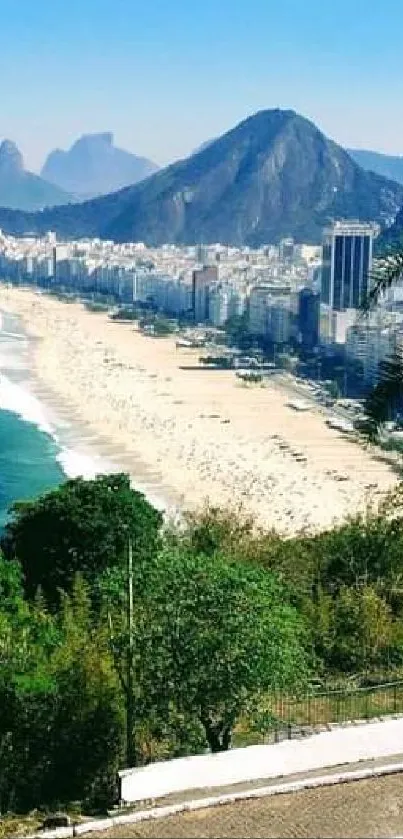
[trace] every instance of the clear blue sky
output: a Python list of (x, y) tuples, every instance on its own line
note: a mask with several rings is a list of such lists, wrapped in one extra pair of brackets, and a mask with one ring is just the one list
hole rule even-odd
[(316, 122), (329, 136), (344, 144), (403, 154), (403, 0), (189, 0), (0, 0), (0, 136), (16, 140), (32, 170), (39, 168), (48, 150), (57, 146), (65, 148), (81, 133), (112, 129), (118, 144), (163, 164), (186, 154), (203, 141), (224, 131), (258, 109), (277, 107), (293, 108)]

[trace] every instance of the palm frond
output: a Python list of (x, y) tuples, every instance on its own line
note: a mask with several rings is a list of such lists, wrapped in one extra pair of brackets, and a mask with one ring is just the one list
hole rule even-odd
[(382, 295), (389, 289), (395, 285), (399, 280), (403, 278), (403, 247), (398, 248), (393, 247), (377, 260), (374, 268), (370, 275), (370, 287), (371, 289), (362, 305), (362, 309), (367, 312), (377, 303)]
[(371, 438), (376, 437), (383, 423), (395, 417), (397, 413), (403, 409), (403, 349), (398, 347), (392, 355), (379, 364), (379, 380), (367, 398), (364, 409), (365, 416), (364, 425), (364, 433)]

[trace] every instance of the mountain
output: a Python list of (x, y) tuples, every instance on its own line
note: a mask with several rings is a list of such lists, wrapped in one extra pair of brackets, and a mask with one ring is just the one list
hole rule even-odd
[(69, 194), (38, 176), (25, 170), (23, 158), (14, 142), (4, 139), (0, 145), (0, 205), (15, 209), (28, 210), (35, 210), (58, 204), (65, 204), (72, 198)]
[(403, 206), (397, 215), (393, 225), (390, 226), (383, 231), (381, 235), (376, 241), (376, 251), (379, 255), (383, 255), (385, 251), (391, 248), (403, 251)]
[(136, 156), (113, 145), (113, 133), (104, 133), (84, 135), (77, 140), (68, 151), (55, 150), (50, 153), (41, 171), (41, 176), (61, 188), (81, 197), (88, 197), (110, 193), (140, 181), (157, 171), (159, 167), (148, 159)]
[(216, 137), (212, 138), (212, 139), (205, 141), (193, 150), (192, 155), (198, 154), (199, 153), (203, 151), (217, 139)]
[(13, 233), (54, 231), (62, 237), (98, 236), (119, 241), (142, 241), (155, 246), (169, 242), (181, 244), (217, 242), (256, 246), (279, 241), (282, 237), (293, 236), (299, 242), (320, 242), (324, 225), (336, 217), (390, 222), (403, 202), (403, 186), (360, 168), (343, 149), (327, 138), (311, 122), (291, 111), (267, 110), (250, 117), (197, 153), (156, 173), (143, 182), (109, 195), (73, 206), (59, 207), (36, 214), (13, 213), (0, 210), (0, 229)]
[(403, 185), (403, 156), (393, 156), (367, 150), (357, 149), (347, 149), (350, 156), (363, 168), (396, 181)]

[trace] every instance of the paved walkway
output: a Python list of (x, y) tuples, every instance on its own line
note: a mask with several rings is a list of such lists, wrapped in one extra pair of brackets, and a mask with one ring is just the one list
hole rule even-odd
[(137, 769), (121, 772), (121, 796), (123, 801), (132, 802), (158, 798), (174, 793), (197, 789), (225, 787), (261, 779), (271, 779), (333, 767), (390, 757), (403, 751), (403, 718), (378, 722), (355, 724), (314, 735), (298, 741), (285, 741), (271, 746), (254, 746), (215, 755), (210, 754), (157, 763)]

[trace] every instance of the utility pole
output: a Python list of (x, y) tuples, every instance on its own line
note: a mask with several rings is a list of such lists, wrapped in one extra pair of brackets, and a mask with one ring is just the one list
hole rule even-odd
[(126, 762), (128, 768), (134, 766), (136, 757), (133, 742), (134, 712), (133, 679), (134, 650), (133, 627), (133, 562), (132, 541), (129, 535), (128, 546), (127, 583), (127, 618), (128, 628), (127, 663), (126, 685), (127, 689), (126, 706)]

